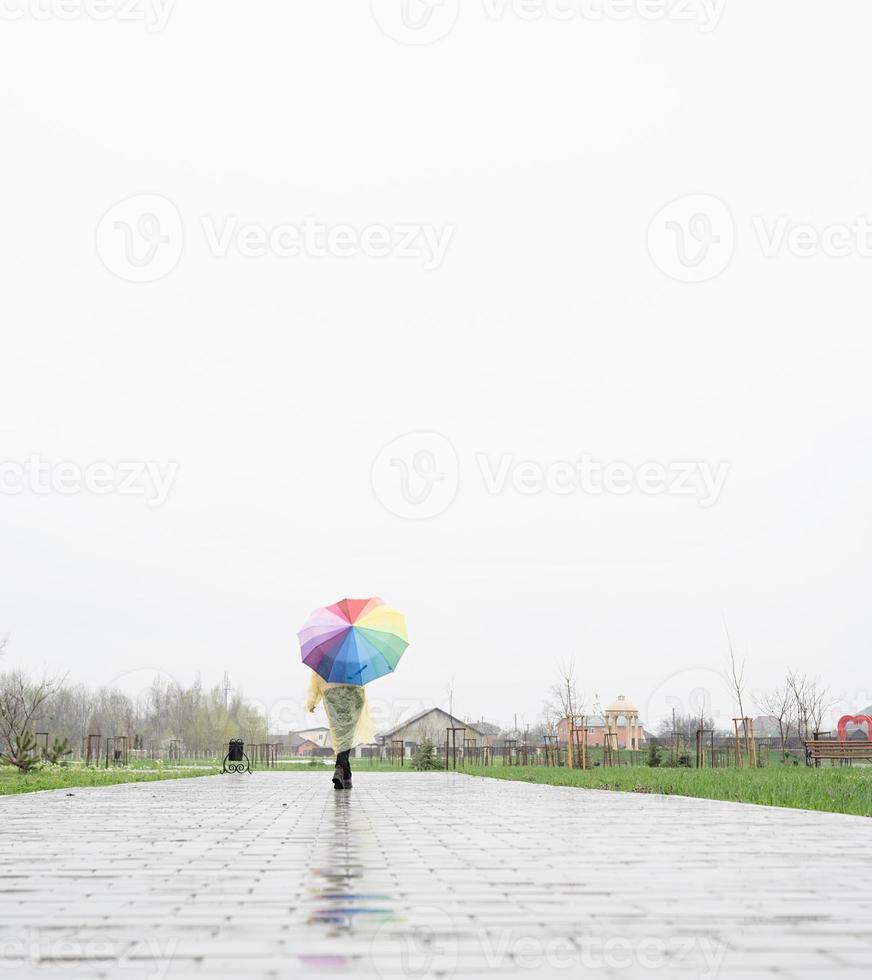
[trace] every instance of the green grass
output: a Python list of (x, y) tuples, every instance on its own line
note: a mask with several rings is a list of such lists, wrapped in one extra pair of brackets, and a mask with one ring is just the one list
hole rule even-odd
[(642, 793), (675, 795), (869, 816), (872, 816), (872, 766), (807, 768), (803, 767), (770, 767), (758, 769), (698, 769), (633, 767), (597, 768), (583, 771), (562, 768), (497, 766), (460, 769), (470, 775), (545, 784)]
[(96, 770), (76, 766), (48, 768), (25, 775), (10, 767), (0, 767), (0, 796), (47, 790), (108, 786), (122, 783), (141, 782), (210, 775), (219, 770), (166, 769), (154, 772), (123, 769)]

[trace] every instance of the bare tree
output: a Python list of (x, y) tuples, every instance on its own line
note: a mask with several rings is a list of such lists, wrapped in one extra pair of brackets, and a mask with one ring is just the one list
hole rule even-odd
[(822, 728), (825, 718), (835, 702), (828, 687), (822, 684), (819, 678), (789, 670), (787, 676), (786, 684), (793, 702), (796, 715), (798, 732), (801, 738), (807, 739)]
[(576, 672), (574, 658), (570, 659), (559, 666), (559, 681), (553, 685), (550, 691), (550, 697), (543, 710), (547, 716), (561, 720), (578, 714), (582, 700), (577, 689)]
[(789, 669), (787, 675), (786, 684), (793, 702), (798, 734), (801, 739), (808, 738), (809, 724), (808, 697), (807, 687), (808, 681), (806, 676)]
[(759, 703), (764, 712), (777, 721), (778, 726), (782, 757), (787, 757), (787, 746), (793, 726), (796, 720), (795, 699), (789, 684), (785, 683), (772, 691), (761, 695)]
[(559, 722), (562, 720), (561, 711), (552, 699), (543, 704), (540, 726), (543, 735), (553, 736), (557, 734)]
[(729, 629), (724, 619), (724, 626), (726, 634), (728, 647), (728, 667), (730, 675), (732, 689), (736, 697), (740, 717), (745, 718), (743, 691), (744, 693), (744, 678), (746, 663), (745, 657), (740, 662), (737, 658)]
[(574, 659), (570, 658), (559, 666), (559, 681), (552, 687), (549, 700), (544, 709), (547, 716), (553, 718), (557, 718), (558, 722), (567, 719), (569, 727), (569, 743), (567, 759), (569, 767), (573, 768), (575, 764), (574, 727), (579, 714), (583, 711), (583, 698), (579, 693), (577, 688), (576, 671)]
[(811, 715), (816, 731), (821, 730), (826, 716), (832, 709), (836, 702), (829, 688), (822, 685), (818, 678), (812, 683), (811, 696)]

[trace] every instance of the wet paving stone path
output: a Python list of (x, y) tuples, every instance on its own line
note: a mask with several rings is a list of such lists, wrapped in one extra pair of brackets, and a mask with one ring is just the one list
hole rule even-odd
[(35, 794), (0, 799), (0, 966), (9, 977), (115, 978), (365, 976), (392, 978), (513, 976), (520, 977), (729, 978), (823, 978), (872, 976), (872, 820), (697, 800), (547, 787), (439, 773), (357, 774), (352, 792), (334, 792), (327, 772), (259, 773)]

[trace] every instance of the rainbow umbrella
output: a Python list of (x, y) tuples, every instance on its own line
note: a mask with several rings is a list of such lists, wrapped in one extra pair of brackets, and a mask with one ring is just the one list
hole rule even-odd
[(329, 683), (363, 685), (393, 671), (408, 645), (405, 620), (402, 614), (388, 606), (381, 598), (360, 599), (344, 599), (332, 605), (318, 609), (312, 614), (298, 634), (303, 662)]

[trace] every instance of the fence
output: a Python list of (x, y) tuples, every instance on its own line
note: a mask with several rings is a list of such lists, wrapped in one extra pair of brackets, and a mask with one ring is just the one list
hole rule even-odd
[[(694, 768), (734, 768), (737, 764), (736, 735), (701, 730), (695, 737), (679, 733), (668, 734), (651, 740), (638, 749), (586, 744), (583, 757), (577, 745), (573, 747), (571, 766), (580, 769), (582, 757), (587, 768), (649, 764), (651, 743), (655, 744), (661, 765)], [(555, 736), (545, 736), (540, 744), (525, 738), (471, 738), (460, 729), (447, 731), (445, 741), (433, 743), (434, 754), (441, 768), (460, 769), (470, 767), (515, 766), (568, 767), (570, 747)], [(162, 743), (141, 740), (123, 735), (104, 736), (98, 733), (90, 733), (84, 737), (78, 751), (72, 758), (93, 766), (125, 766), (162, 761), (176, 765), (220, 764), (227, 746), (188, 746), (179, 739), (170, 739)], [(782, 746), (780, 737), (753, 735), (753, 756), (758, 766), (805, 764), (805, 747), (802, 738), (792, 737)], [(421, 743), (393, 739), (358, 747), (356, 757), (373, 765), (408, 766)], [(280, 765), (309, 761), (281, 742), (248, 743), (252, 761), (259, 768), (274, 768)], [(745, 766), (749, 766), (751, 745), (746, 748), (744, 733), (740, 730), (740, 756)], [(331, 749), (322, 749), (316, 755), (333, 756)], [(824, 741), (831, 733), (815, 733)], [(44, 743), (46, 733), (39, 733)]]

